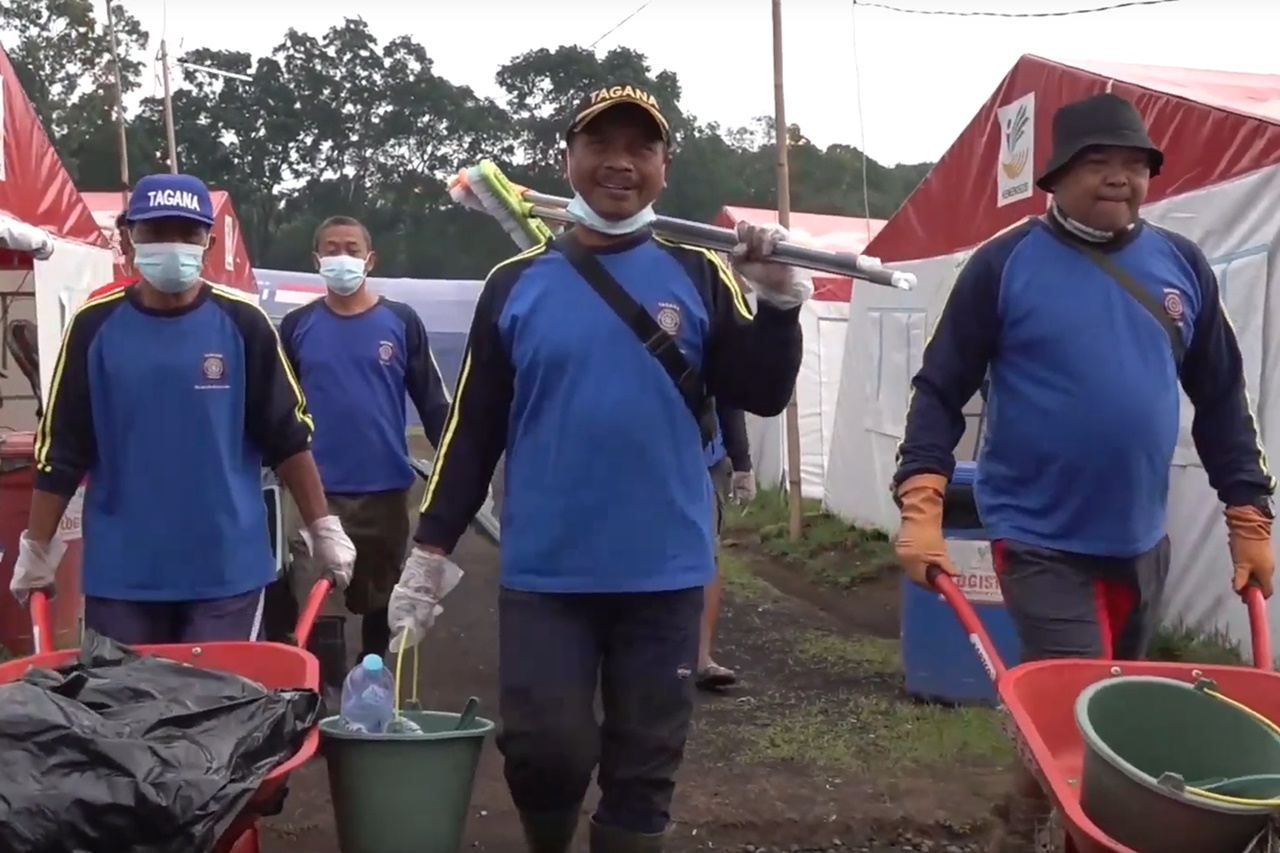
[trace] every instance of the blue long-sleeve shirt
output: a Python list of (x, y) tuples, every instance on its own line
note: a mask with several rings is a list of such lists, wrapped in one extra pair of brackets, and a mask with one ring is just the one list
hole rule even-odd
[(427, 438), (438, 449), (450, 403), (421, 318), (406, 304), (381, 297), (372, 307), (356, 315), (339, 315), (322, 298), (290, 311), (281, 322), (280, 333), (284, 349), (302, 385), (316, 423), (313, 451), (325, 490), (330, 494), (366, 494), (410, 488), (416, 477), (408, 457), (406, 393), (417, 409)]
[[(698, 424), (667, 372), (556, 248), (544, 244), (501, 264), (490, 274), (480, 296), (453, 405), (428, 486), (415, 540), (450, 551), (483, 501), (498, 457), (506, 450), (501, 582), (509, 588), (540, 592), (637, 592), (681, 589), (704, 585), (714, 573), (713, 492)], [(726, 405), (771, 417), (782, 410), (790, 397), (802, 357), (798, 310), (779, 311), (763, 305), (754, 317), (734, 278), (711, 252), (674, 245), (645, 234), (595, 253), (617, 281), (673, 335), (689, 364), (701, 372), (708, 392)]]
[(916, 374), (894, 486), (919, 473), (952, 474), (955, 447), (966, 429), (962, 410), (989, 373), (985, 440), (979, 451), (975, 496), (981, 518), (993, 538), (1009, 538), (1044, 547), (1103, 556), (1132, 557), (1154, 546), (1165, 534), (1169, 471), (1179, 428), (1179, 380), (1195, 408), (1192, 437), (1211, 484), (1226, 505), (1244, 505), (1271, 494), (1274, 488), (1248, 401), (1241, 353), (1211, 268), (1198, 246), (1178, 234), (1143, 222), (1112, 244), (1095, 245), (1155, 296), (1178, 327), (1187, 347), (1179, 376), (1169, 335), (1158, 320), (1080, 249), (1078, 239), (1050, 220), (1034, 219), (979, 246), (960, 273)]
[(267, 586), (276, 575), (261, 487), (261, 468), (275, 466), (309, 447), (312, 425), (301, 388), (283, 354), (276, 331), (256, 302), (235, 291), (204, 284), (194, 304), (169, 312), (141, 306), (133, 286), (88, 301), (72, 318), (59, 355), (47, 407), (36, 434), (36, 489), (71, 496), (87, 474), (83, 516), (83, 590), (87, 595), (131, 601), (182, 601), (229, 597)]

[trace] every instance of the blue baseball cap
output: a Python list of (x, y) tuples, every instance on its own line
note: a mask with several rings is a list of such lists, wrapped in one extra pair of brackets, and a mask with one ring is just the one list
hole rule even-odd
[(138, 181), (131, 193), (125, 220), (130, 223), (166, 217), (187, 219), (209, 226), (215, 224), (210, 194), (204, 183), (193, 175), (177, 174), (156, 174), (144, 177)]

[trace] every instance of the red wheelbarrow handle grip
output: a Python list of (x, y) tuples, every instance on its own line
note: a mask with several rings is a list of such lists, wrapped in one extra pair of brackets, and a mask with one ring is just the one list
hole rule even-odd
[(987, 673), (993, 682), (998, 682), (1006, 672), (1006, 667), (999, 655), (993, 642), (974, 609), (947, 573), (938, 566), (934, 565), (927, 568), (926, 579), (942, 596), (954, 612)]
[(1248, 611), (1251, 636), (1254, 668), (1269, 671), (1274, 668), (1274, 660), (1266, 602), (1261, 589), (1254, 585), (1249, 585), (1244, 592), (1244, 600)]
[(300, 647), (306, 647), (311, 632), (329, 593), (333, 588), (333, 582), (327, 577), (319, 580), (315, 583), (300, 614), (295, 630), (296, 643)]
[(52, 640), (53, 636), (48, 594), (44, 589), (30, 590), (28, 604), (33, 634), (33, 654), (41, 654), (52, 651)]

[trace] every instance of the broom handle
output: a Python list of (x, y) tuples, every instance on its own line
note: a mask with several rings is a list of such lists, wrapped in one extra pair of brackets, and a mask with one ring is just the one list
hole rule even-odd
[[(865, 280), (876, 284), (909, 291), (917, 283), (913, 274), (885, 269), (879, 259), (870, 256), (811, 248), (783, 240), (774, 250), (773, 257), (780, 262), (805, 269)], [(655, 230), (691, 245), (727, 253), (738, 242), (736, 232), (730, 229), (658, 215), (653, 224)], [(564, 209), (569, 200), (526, 190), (522, 198), (533, 205), (531, 213), (539, 218), (568, 223), (575, 221)]]

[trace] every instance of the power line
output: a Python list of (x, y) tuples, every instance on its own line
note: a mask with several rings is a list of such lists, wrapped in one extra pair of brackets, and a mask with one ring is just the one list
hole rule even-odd
[(652, 0), (646, 0), (641, 5), (596, 39), (589, 45), (589, 49), (594, 49), (599, 43), (619, 29), (651, 4)]
[(876, 2), (863, 2), (863, 0), (853, 0), (854, 5), (905, 14), (960, 17), (1013, 18), (1054, 18), (1113, 11), (1128, 8), (1155, 6), (1179, 2), (1181, 0), (1129, 0), (1111, 5), (1059, 11), (1025, 12), (1016, 13), (1008, 12), (910, 9)]

